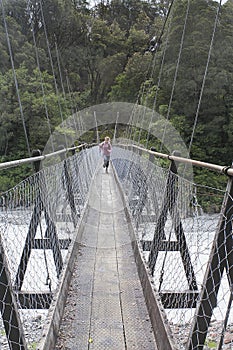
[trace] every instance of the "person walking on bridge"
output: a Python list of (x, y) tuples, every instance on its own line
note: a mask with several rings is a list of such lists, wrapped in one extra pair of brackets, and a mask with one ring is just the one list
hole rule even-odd
[(109, 163), (110, 159), (111, 152), (112, 150), (112, 146), (110, 140), (111, 139), (107, 136), (106, 136), (104, 141), (98, 145), (100, 146), (99, 147), (102, 152), (104, 158), (104, 162), (103, 167), (106, 168), (106, 172), (108, 172)]

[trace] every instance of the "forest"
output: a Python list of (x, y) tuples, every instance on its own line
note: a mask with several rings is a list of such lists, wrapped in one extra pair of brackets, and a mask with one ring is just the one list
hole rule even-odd
[[(114, 101), (136, 103), (154, 109), (169, 120), (179, 132), (187, 146), (192, 142), (190, 153), (191, 158), (221, 165), (232, 165), (233, 119), (233, 0), (229, 0), (220, 7), (218, 2), (210, 0), (179, 0), (175, 1), (163, 0), (116, 0), (102, 1), (92, 6), (84, 0), (8, 0), (1, 2), (0, 13), (0, 162), (28, 157), (31, 150), (38, 149), (43, 150), (51, 132), (61, 123), (61, 117), (66, 118), (76, 111), (98, 104)], [(0, 171), (0, 193), (12, 187), (32, 172), (30, 166)], [(195, 175), (198, 182), (219, 187), (223, 179), (217, 175), (198, 170)], [(151, 137), (149, 147), (156, 146), (156, 141)]]

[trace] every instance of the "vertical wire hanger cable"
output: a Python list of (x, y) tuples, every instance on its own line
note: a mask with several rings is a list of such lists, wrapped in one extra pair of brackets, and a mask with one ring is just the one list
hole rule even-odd
[[(69, 108), (67, 99), (64, 85), (62, 73), (61, 67), (61, 63), (60, 56), (58, 48), (56, 35), (54, 34), (55, 47), (57, 62), (59, 74), (62, 91), (63, 97), (65, 102), (66, 108)], [(70, 100), (71, 104), (71, 109), (74, 120), (74, 124), (76, 133), (77, 133), (77, 127), (75, 119), (75, 115), (72, 106), (72, 100)], [(66, 73), (66, 79), (68, 79), (67, 72)]]
[(19, 105), (20, 113), (22, 121), (23, 128), (26, 142), (27, 150), (30, 158), (31, 154), (29, 142), (29, 141), (27, 133), (26, 124), (24, 116), (23, 109), (20, 96), (18, 82), (13, 58), (13, 54), (9, 36), (9, 34), (6, 19), (5, 11), (4, 7), (3, 0), (0, 0), (2, 9), (3, 19), (6, 36), (8, 48), (10, 56), (10, 58), (13, 74), (14, 81), (16, 89), (17, 97)]
[[(137, 126), (137, 124), (133, 123), (133, 118), (132, 114), (133, 114), (137, 113), (137, 107), (139, 99), (139, 93), (137, 99), (137, 100), (134, 106), (134, 108), (130, 118), (131, 123), (131, 127), (130, 128), (129, 126), (127, 131), (129, 135), (128, 134), (128, 139), (132, 139), (133, 143), (134, 142), (136, 133), (137, 132), (137, 128), (136, 126), (133, 133), (133, 125)], [(172, 0), (169, 7), (167, 15), (163, 24), (163, 27), (161, 32), (159, 36), (158, 42), (160, 42), (169, 16), (172, 8), (172, 6), (175, 0)], [(152, 60), (150, 60), (148, 67), (146, 76), (147, 75), (148, 77), (150, 70), (151, 65), (152, 67), (150, 77), (151, 75), (152, 78), (155, 67), (155, 62), (157, 57), (155, 54)], [(139, 128), (138, 139), (138, 144), (139, 144), (141, 136), (142, 128), (143, 127)], [(143, 122), (145, 118), (146, 109), (146, 106), (145, 105), (143, 116)], [(145, 90), (145, 85), (143, 85), (142, 97), (143, 97)], [(138, 119), (139, 117), (140, 119), (140, 114), (138, 110)], [(149, 133), (147, 133), (147, 141), (149, 137)], [(149, 124), (149, 128), (151, 123), (151, 121)], [(148, 140), (146, 143), (147, 146), (148, 142)], [(151, 118), (152, 120), (153, 116), (153, 114)], [(136, 117), (136, 122), (138, 121)]]
[[(67, 86), (68, 94), (70, 102), (73, 117), (74, 125), (77, 137), (79, 136), (79, 131), (81, 130), (80, 126), (78, 130), (78, 124), (79, 119), (77, 117), (77, 109), (75, 106), (75, 104), (72, 95), (73, 95), (73, 91), (72, 91), (69, 79), (67, 70), (65, 70), (66, 86)], [(76, 121), (76, 117), (77, 119)]]
[(152, 112), (150, 120), (149, 125), (146, 142), (146, 148), (148, 148), (148, 147), (150, 132), (154, 117), (156, 108), (158, 93), (160, 88), (162, 75), (163, 71), (164, 64), (165, 60), (166, 52), (167, 52), (168, 40), (171, 27), (171, 22), (172, 24), (171, 17), (171, 11), (174, 0), (171, 3), (163, 28), (162, 32), (160, 35), (159, 39), (160, 43), (162, 40), (162, 36), (164, 32), (165, 28), (165, 24), (166, 24), (168, 20), (168, 15), (170, 20), (170, 21), (168, 25), (166, 36), (166, 39), (162, 56), (160, 68), (158, 78), (157, 87), (154, 100), (153, 103)]
[[(63, 95), (65, 102), (67, 108), (68, 104), (65, 90), (63, 80), (61, 67), (61, 63), (60, 56), (57, 43), (56, 35), (54, 35), (55, 42), (55, 46), (57, 61), (59, 73), (62, 90)], [(76, 114), (74, 111), (74, 107), (73, 102), (71, 96), (71, 91), (68, 77), (67, 70), (65, 70), (66, 80), (66, 84), (68, 89), (69, 99), (71, 106), (71, 108), (73, 119), (76, 135), (79, 136), (76, 120)]]
[[(43, 77), (41, 72), (39, 55), (38, 51), (38, 47), (37, 47), (35, 35), (33, 19), (30, 24), (31, 26), (31, 28), (33, 40), (35, 50), (37, 65), (39, 73), (39, 76), (42, 93), (43, 98), (43, 102), (45, 110), (45, 113), (47, 121), (51, 144), (52, 152), (54, 152), (54, 148), (52, 136), (52, 130), (49, 116), (46, 99), (46, 96)], [(29, 0), (28, 3), (28, 5), (31, 3), (31, 0)], [(30, 11), (30, 7), (28, 6), (28, 12)]]
[[(148, 86), (147, 89), (147, 93), (145, 99), (146, 100), (145, 103), (144, 111), (143, 115), (142, 122), (144, 122), (146, 112), (147, 112), (148, 91), (148, 88), (149, 88), (152, 86), (152, 81), (155, 68), (155, 65), (157, 56), (156, 54), (160, 46), (162, 38), (169, 16), (171, 12), (172, 7), (175, 0), (172, 0), (169, 6), (168, 11), (165, 18), (162, 29), (159, 34), (158, 37), (158, 38), (155, 43), (155, 51), (153, 52), (154, 56), (152, 62), (149, 66), (147, 75), (149, 75), (149, 70), (151, 65), (151, 68), (152, 66), (149, 78), (149, 87)], [(140, 128), (138, 139), (138, 145), (140, 142), (142, 128)], [(149, 129), (147, 133), (146, 147), (147, 149), (148, 142)], [(145, 85), (144, 83), (143, 87), (142, 98), (141, 96), (142, 99), (145, 91)], [(154, 114), (152, 110), (152, 118), (151, 116), (152, 119)], [(149, 127), (150, 125), (152, 123), (149, 123)]]
[(201, 103), (205, 85), (210, 60), (213, 46), (215, 35), (217, 27), (218, 20), (220, 11), (222, 4), (222, 0), (220, 0), (217, 10), (216, 14), (215, 19), (212, 36), (209, 49), (206, 65), (202, 83), (199, 99), (197, 108), (193, 127), (190, 141), (189, 146), (189, 154), (190, 154), (192, 146), (194, 135), (198, 119)]
[[(56, 78), (52, 56), (49, 42), (48, 37), (46, 25), (44, 15), (42, 2), (43, 1), (39, 0), (39, 6), (40, 4), (42, 22), (44, 30), (46, 42), (47, 47), (49, 56), (50, 62), (51, 67), (53, 76), (55, 89), (58, 100), (58, 103), (60, 115), (62, 123), (63, 124), (64, 124), (64, 120), (62, 110), (59, 96), (59, 92)], [(64, 133), (66, 148), (68, 148), (68, 143), (66, 133)]]
[[(143, 122), (145, 117), (146, 109), (146, 108), (147, 100), (143, 109), (143, 115), (142, 119), (140, 113), (138, 113), (138, 118), (137, 123), (139, 119), (142, 124)], [(142, 125), (140, 126), (138, 122), (139, 128), (138, 138), (137, 142), (139, 146), (140, 143), (142, 129)], [(153, 60), (151, 59), (148, 65), (146, 76), (150, 75), (149, 74), (150, 68), (154, 59)], [(141, 99), (142, 101), (145, 91), (145, 82), (144, 82), (141, 94)], [(137, 107), (139, 104), (139, 99), (140, 91), (139, 91), (135, 105)], [(136, 134), (137, 128), (136, 128), (134, 133), (133, 140), (134, 141), (136, 137)], [(137, 108), (136, 109), (137, 111)]]
[(116, 143), (116, 140), (117, 128), (119, 116), (119, 112), (118, 110), (116, 117), (115, 125), (114, 129), (113, 142), (114, 143)]
[[(168, 109), (166, 117), (166, 121), (168, 121), (170, 115), (171, 107), (172, 102), (176, 84), (178, 73), (181, 56), (183, 47), (184, 40), (186, 29), (187, 21), (189, 13), (190, 5), (190, 0), (188, 0), (187, 5), (185, 19), (184, 23), (183, 28), (180, 45), (178, 57), (175, 72), (173, 82), (172, 89), (169, 102)], [(164, 127), (162, 138), (161, 142), (160, 151), (162, 150), (162, 145), (163, 145), (167, 127), (167, 122)]]

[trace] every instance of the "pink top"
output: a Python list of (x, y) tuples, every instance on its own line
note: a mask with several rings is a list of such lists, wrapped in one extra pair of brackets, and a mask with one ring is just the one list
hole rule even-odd
[(112, 152), (112, 147), (110, 142), (106, 141), (105, 141), (103, 142), (99, 145), (99, 146), (102, 151), (103, 155), (110, 156), (111, 150)]

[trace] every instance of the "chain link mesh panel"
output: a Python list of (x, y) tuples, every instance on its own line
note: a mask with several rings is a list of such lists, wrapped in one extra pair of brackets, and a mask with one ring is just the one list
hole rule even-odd
[[(140, 155), (125, 149), (115, 148), (113, 162), (125, 193), (127, 197), (138, 239), (142, 246), (145, 261), (150, 267), (153, 277), (154, 287), (159, 296), (164, 309), (165, 316), (174, 338), (174, 348), (181, 350), (202, 349), (233, 349), (233, 314), (231, 306), (232, 296), (232, 270), (233, 254), (231, 221), (232, 217), (232, 187), (225, 192), (218, 189), (197, 185), (159, 166), (158, 160), (150, 161), (147, 154)], [(216, 203), (220, 203), (225, 201), (221, 213)]]
[(1, 195), (0, 200), (1, 265), (1, 326), (0, 339), (1, 349), (34, 349), (42, 334), (42, 329), (48, 314), (48, 310), (58, 288), (63, 268), (67, 262), (66, 258), (75, 236), (75, 230), (87, 199), (89, 187), (99, 156), (97, 146), (92, 149), (84, 149), (72, 156), (52, 166), (43, 169), (7, 192)]
[[(232, 188), (230, 182), (226, 193), (220, 190), (196, 185), (160, 166), (158, 162), (149, 160), (148, 156), (144, 154), (140, 155), (114, 146), (112, 160), (128, 199), (139, 242), (143, 248), (145, 260), (150, 266), (153, 276), (154, 285), (163, 306), (165, 317), (172, 332), (176, 349), (232, 349), (233, 314), (231, 306), (232, 296), (232, 231), (231, 227), (232, 213)], [(87, 198), (89, 187), (99, 156), (97, 148), (83, 150), (55, 165), (44, 169), (1, 196), (0, 209), (1, 252), (1, 315), (2, 328), (0, 339), (2, 349), (19, 349), (35, 347), (41, 336), (51, 302), (55, 295), (70, 246)], [(216, 200), (224, 203), (221, 213), (216, 211), (215, 204)], [(206, 214), (205, 206), (212, 204), (213, 214)]]

